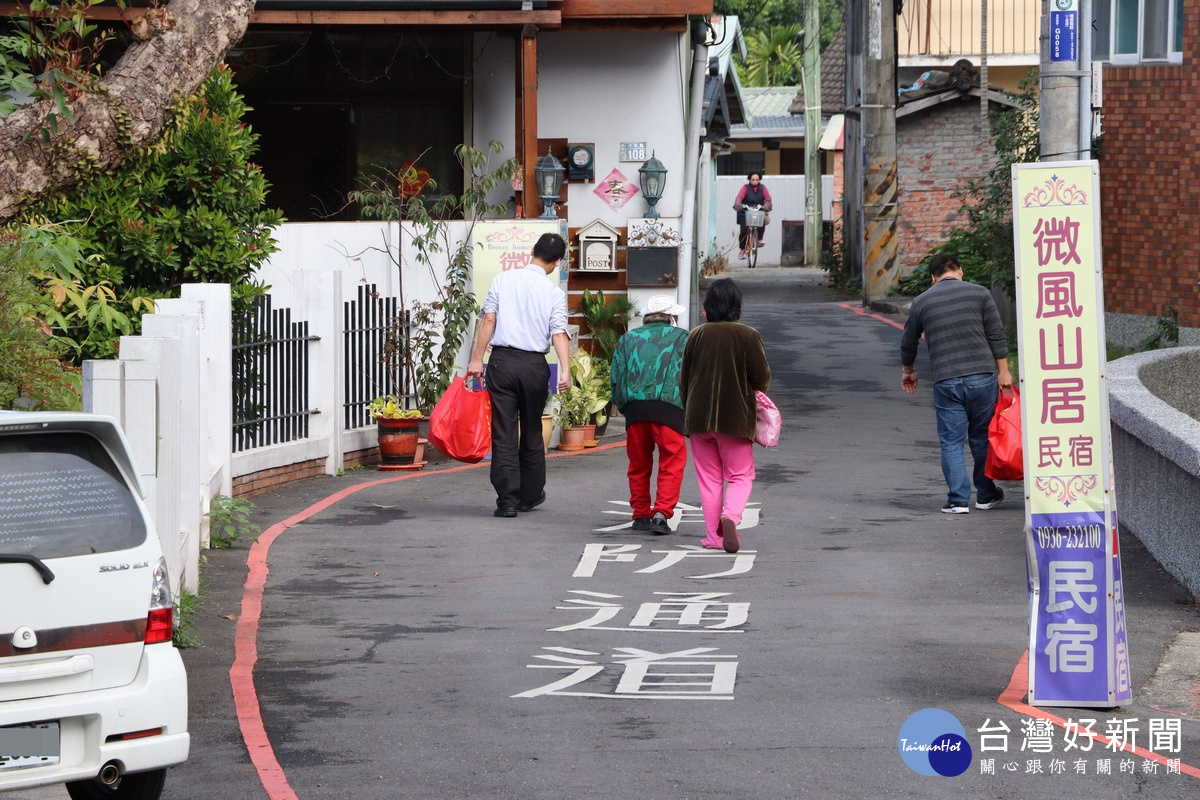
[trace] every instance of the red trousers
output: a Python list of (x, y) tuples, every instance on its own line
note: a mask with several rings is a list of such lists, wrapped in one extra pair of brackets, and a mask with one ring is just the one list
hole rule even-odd
[[(681, 485), (687, 461), (686, 437), (667, 426), (653, 422), (634, 422), (627, 427), (628, 480), (633, 518), (650, 517), (656, 512), (661, 512), (670, 520), (679, 500)], [(654, 464), (655, 446), (659, 453), (659, 465), (657, 479), (657, 500), (651, 501), (650, 482)]]

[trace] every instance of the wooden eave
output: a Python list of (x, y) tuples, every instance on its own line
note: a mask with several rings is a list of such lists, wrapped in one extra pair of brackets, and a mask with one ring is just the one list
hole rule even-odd
[[(713, 0), (561, 0), (554, 9), (526, 11), (498, 9), (464, 10), (368, 10), (264, 9), (253, 11), (250, 24), (258, 26), (443, 26), (494, 28), (517, 27), (530, 24), (546, 29), (601, 30), (658, 30), (681, 31), (686, 29), (688, 16), (708, 16), (713, 10)], [(121, 17), (117, 7), (105, 5), (89, 9), (87, 17), (102, 21), (119, 21)], [(8, 15), (20, 11), (23, 4), (16, 2), (0, 2), (0, 14)], [(141, 14), (140, 8), (132, 7), (124, 11), (127, 19)]]

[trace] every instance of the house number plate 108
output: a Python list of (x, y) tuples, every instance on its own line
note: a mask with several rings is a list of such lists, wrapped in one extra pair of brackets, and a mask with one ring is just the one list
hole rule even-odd
[(639, 162), (647, 160), (650, 155), (645, 141), (639, 142), (621, 142), (619, 148), (619, 160), (623, 162), (628, 161), (635, 161)]

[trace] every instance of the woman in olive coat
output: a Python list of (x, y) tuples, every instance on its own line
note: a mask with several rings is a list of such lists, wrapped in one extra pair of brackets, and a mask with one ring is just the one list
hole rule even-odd
[(724, 278), (711, 283), (703, 303), (706, 321), (690, 333), (683, 357), (680, 379), (685, 416), (685, 433), (689, 438), (706, 527), (703, 547), (734, 553), (741, 546), (737, 529), (750, 494), (755, 475), (753, 449), (756, 420), (755, 390), (766, 392), (770, 384), (771, 374), (760, 335), (755, 329), (740, 323), (742, 294), (732, 279)]

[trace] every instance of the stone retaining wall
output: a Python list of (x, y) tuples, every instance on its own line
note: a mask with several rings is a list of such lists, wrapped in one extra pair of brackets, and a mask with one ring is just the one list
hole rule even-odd
[(1154, 557), (1196, 597), (1200, 597), (1200, 425), (1197, 389), (1200, 384), (1200, 347), (1185, 347), (1135, 354), (1109, 363), (1109, 398), (1117, 504), (1120, 523), (1142, 541)]

